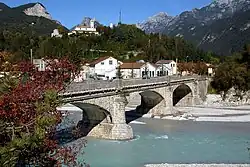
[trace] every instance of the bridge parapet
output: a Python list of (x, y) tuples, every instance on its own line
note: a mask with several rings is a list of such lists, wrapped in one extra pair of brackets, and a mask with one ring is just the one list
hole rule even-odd
[(122, 89), (126, 89), (136, 87), (148, 86), (157, 84), (158, 85), (163, 84), (167, 84), (171, 82), (175, 82), (191, 80), (196, 80), (201, 79), (201, 76), (168, 76), (166, 77), (159, 77), (147, 79), (132, 79), (124, 80), (104, 81), (98, 81), (94, 80), (90, 81), (86, 81), (78, 83), (72, 83), (63, 94), (64, 95), (71, 94), (75, 94), (87, 92), (92, 93), (90, 92), (103, 91), (107, 91), (105, 90), (114, 91), (118, 89), (118, 88)]

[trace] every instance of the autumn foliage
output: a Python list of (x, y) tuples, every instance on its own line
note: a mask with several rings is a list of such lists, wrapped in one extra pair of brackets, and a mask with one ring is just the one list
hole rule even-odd
[(185, 72), (191, 75), (194, 74), (203, 75), (207, 74), (208, 68), (208, 66), (203, 62), (185, 62), (181, 63), (178, 63), (178, 71), (182, 72), (180, 73)]
[(0, 161), (0, 166), (23, 166), (27, 165), (38, 166), (60, 166), (64, 164), (67, 166), (75, 166), (82, 165), (77, 163), (76, 158), (77, 152), (79, 152), (84, 143), (78, 143), (76, 148), (60, 146), (54, 136), (56, 131), (56, 127), (61, 121), (62, 117), (60, 112), (55, 108), (60, 105), (61, 101), (58, 97), (58, 93), (64, 90), (66, 86), (70, 81), (70, 77), (76, 72), (74, 66), (66, 59), (49, 61), (47, 71), (40, 72), (29, 62), (24, 62), (9, 66), (8, 69), (4, 68), (2, 64), (6, 64), (6, 56), (4, 52), (0, 54), (2, 71), (4, 72), (9, 71), (0, 78)]

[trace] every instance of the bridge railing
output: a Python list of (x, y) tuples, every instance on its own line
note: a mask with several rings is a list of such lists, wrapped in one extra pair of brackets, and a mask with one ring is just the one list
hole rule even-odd
[(146, 85), (150, 86), (152, 84), (165, 84), (176, 81), (183, 80), (183, 81), (188, 80), (193, 80), (201, 78), (202, 77), (197, 75), (194, 75), (190, 76), (170, 76), (158, 77), (147, 79), (136, 79), (116, 80), (111, 81), (97, 80), (89, 80), (81, 82), (75, 82), (68, 86), (67, 90), (62, 94), (68, 94), (80, 92), (84, 92), (89, 91), (89, 92), (93, 91), (104, 90), (115, 90), (119, 88), (121, 89), (123, 88), (136, 87)]

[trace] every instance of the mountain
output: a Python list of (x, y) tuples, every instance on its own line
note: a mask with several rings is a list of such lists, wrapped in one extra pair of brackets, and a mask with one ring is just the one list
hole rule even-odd
[(51, 15), (50, 15), (45, 7), (46, 6), (44, 6), (40, 3), (30, 3), (28, 4), (22, 5), (15, 8), (13, 9), (15, 10), (19, 10), (20, 12), (24, 12), (26, 15), (31, 16), (43, 17), (48, 19), (53, 20)]
[(150, 18), (146, 21), (138, 25), (141, 29), (149, 33), (161, 33), (166, 34), (172, 36), (179, 36), (191, 41), (198, 46), (203, 49), (208, 51), (209, 50), (216, 52), (216, 53), (226, 55), (236, 51), (240, 51), (244, 44), (250, 42), (250, 39), (246, 37), (249, 36), (250, 20), (250, 0), (218, 0), (214, 1), (208, 5), (199, 9), (196, 8), (190, 11), (186, 11), (177, 16), (172, 17), (170, 16), (167, 17), (171, 19), (166, 19), (166, 16), (156, 15), (159, 19)]
[(147, 33), (159, 33), (163, 32), (166, 26), (171, 26), (169, 25), (174, 23), (171, 21), (173, 21), (175, 17), (171, 16), (170, 17), (167, 13), (161, 12), (160, 13), (151, 17), (146, 21), (140, 24), (137, 24), (137, 27), (142, 29)]
[(66, 30), (68, 30), (66, 28), (61, 25), (58, 21), (53, 20), (51, 16), (46, 9), (41, 3), (31, 3), (12, 8), (3, 3), (0, 3), (0, 31), (5, 31), (3, 30), (22, 32), (39, 34), (40, 35), (48, 35), (55, 29), (59, 27), (61, 27)]
[[(73, 30), (76, 26), (80, 26), (81, 25), (90, 27), (90, 21), (94, 18), (88, 17), (84, 17), (81, 23), (75, 26), (70, 30)], [(95, 27), (102, 25), (97, 21), (95, 19)]]

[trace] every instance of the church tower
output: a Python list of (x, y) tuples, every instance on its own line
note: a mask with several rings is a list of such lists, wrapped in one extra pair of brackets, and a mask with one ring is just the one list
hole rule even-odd
[(95, 19), (91, 19), (90, 22), (90, 28), (95, 28)]

